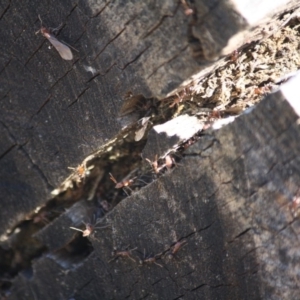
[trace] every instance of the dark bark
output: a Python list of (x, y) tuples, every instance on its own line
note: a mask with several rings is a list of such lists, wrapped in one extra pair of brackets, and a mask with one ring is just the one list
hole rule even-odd
[[(214, 68), (213, 60), (244, 44), (237, 38), (225, 49), (230, 38), (242, 32), (247, 42), (260, 38), (253, 32), (247, 19), (225, 1), (219, 1), (209, 7), (198, 0), (192, 8), (193, 14), (187, 16), (183, 5), (175, 1), (139, 1), (126, 4), (113, 1), (107, 3), (30, 1), (2, 3), (0, 15), (1, 61), (0, 144), (0, 174), (1, 216), (0, 220), (2, 263), (10, 254), (10, 247), (14, 244), (14, 268), (22, 269), (12, 281), (9, 299), (178, 299), (182, 297), (188, 299), (297, 299), (297, 234), (299, 230), (294, 200), (298, 190), (299, 174), (298, 115), (279, 92), (267, 98), (252, 111), (240, 117), (222, 129), (208, 132), (185, 152), (185, 156), (175, 170), (166, 174), (119, 203), (105, 218), (104, 223), (111, 225), (84, 238), (70, 230), (70, 226), (79, 226), (93, 208), (90, 203), (75, 193), (66, 213), (61, 202), (70, 189), (68, 180), (59, 191), (61, 199), (51, 198), (50, 192), (57, 188), (70, 172), (68, 167), (77, 165), (94, 150), (98, 154), (88, 159), (94, 163), (109, 156), (110, 145), (102, 146), (115, 137), (121, 142), (124, 133), (118, 115), (126, 93), (150, 97), (164, 97), (195, 72), (209, 66)], [(64, 22), (57, 37), (77, 48), (73, 61), (64, 61), (43, 36), (34, 34), (40, 27), (39, 14), (48, 27), (55, 27)], [(60, 217), (51, 216), (51, 221), (46, 227), (27, 222), (35, 209), (46, 204)], [(18, 268), (17, 253), (28, 250), (27, 256), (31, 259), (37, 256), (28, 245), (32, 235), (36, 238), (35, 251), (45, 254), (31, 262), (34, 274), (25, 273), (31, 268), (27, 265)], [(7, 230), (12, 230), (19, 222), (28, 229), (26, 236), (5, 240)], [(132, 250), (132, 259), (120, 257), (112, 261), (112, 249), (125, 250), (127, 246)], [(92, 173), (97, 184), (107, 175), (101, 161)], [(148, 148), (152, 156), (160, 151), (155, 143), (149, 141)], [(170, 255), (177, 241), (186, 243), (175, 255)], [(278, 13), (296, 6), (292, 1), (272, 13)], [(151, 264), (139, 262), (153, 257), (158, 261)], [(140, 153), (145, 145), (140, 141), (135, 151)], [(137, 131), (134, 126), (127, 129), (129, 135)], [(1, 279), (4, 283), (6, 275), (2, 270)], [(226, 31), (219, 30), (226, 25)], [(273, 22), (278, 27), (283, 24)]]
[[(250, 113), (243, 115), (227, 126), (204, 136), (188, 150), (180, 166), (120, 203), (104, 220), (112, 226), (98, 231), (89, 237), (94, 249), (93, 253), (79, 263), (68, 263), (68, 257), (61, 254), (42, 258), (34, 263), (34, 277), (30, 284), (19, 275), (14, 285), (13, 299), (31, 299), (33, 293), (39, 298), (51, 299), (55, 298), (96, 299), (121, 299), (126, 298), (175, 299), (181, 296), (190, 299), (297, 299), (298, 291), (296, 254), (299, 243), (297, 237), (298, 227), (297, 207), (292, 205), (299, 188), (299, 137), (298, 116), (279, 91), (265, 100)], [(111, 261), (113, 248), (124, 249), (138, 247), (132, 254), (133, 261), (127, 258), (121, 258)], [(46, 228), (46, 236), (51, 232), (61, 233), (57, 228), (66, 229), (58, 219)], [(169, 256), (175, 241), (188, 241), (173, 257)], [(158, 264), (140, 264), (145, 252), (146, 256), (156, 256)]]

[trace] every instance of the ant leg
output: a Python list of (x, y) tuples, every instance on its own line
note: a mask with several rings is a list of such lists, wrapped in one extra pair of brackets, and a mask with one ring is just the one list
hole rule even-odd
[(61, 23), (58, 27), (54, 28), (49, 28), (53, 34), (54, 33), (55, 33), (61, 29), (62, 29), (63, 25), (63, 23)]

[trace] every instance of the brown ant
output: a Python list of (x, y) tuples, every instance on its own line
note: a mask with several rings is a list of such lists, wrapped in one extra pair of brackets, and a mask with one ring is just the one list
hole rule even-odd
[(130, 256), (132, 255), (132, 251), (135, 251), (137, 248), (138, 247), (128, 250), (128, 246), (125, 251), (117, 251), (115, 248), (112, 253), (113, 257), (109, 262), (116, 260), (120, 257), (124, 258), (128, 258), (135, 262), (137, 262)]
[(74, 227), (70, 227), (70, 229), (71, 229), (82, 232), (82, 235), (83, 237), (90, 236), (92, 232), (96, 229), (101, 229), (109, 227), (110, 225), (105, 226), (101, 227), (95, 227), (98, 223), (97, 221), (94, 225), (90, 223), (81, 222), (86, 226), (86, 229), (84, 230), (79, 229)]
[(192, 138), (190, 139), (181, 145), (181, 146), (183, 149), (184, 150), (185, 150), (195, 143), (196, 141), (196, 139), (194, 138)]
[(155, 159), (153, 162), (147, 158), (146, 159), (152, 167), (155, 173), (155, 174), (159, 174), (165, 167), (169, 170), (175, 165), (175, 161), (173, 157), (170, 155), (166, 155), (164, 159), (165, 161), (162, 165), (158, 166), (158, 161), (157, 156), (156, 154)]
[(160, 258), (160, 255), (151, 256), (153, 255), (151, 253), (147, 258), (145, 255), (145, 249), (144, 251), (144, 258), (139, 261), (140, 265), (151, 264), (155, 264), (161, 267), (162, 268), (163, 266), (161, 264), (157, 263), (157, 258)]
[(109, 173), (110, 177), (111, 180), (116, 184), (115, 187), (117, 189), (118, 189), (122, 188), (125, 193), (126, 193), (128, 197), (130, 195), (126, 192), (125, 188), (129, 189), (131, 192), (132, 194), (133, 190), (130, 187), (136, 180), (141, 182), (147, 185), (147, 182), (144, 181), (140, 179), (137, 179), (137, 176), (133, 177), (135, 178), (130, 178), (130, 177), (133, 173), (137, 171), (137, 169), (135, 169), (129, 173), (122, 181), (118, 182), (111, 173)]
[(261, 87), (258, 87), (254, 88), (254, 94), (257, 95), (263, 95), (269, 93), (270, 93), (270, 92), (272, 89), (272, 87), (270, 83), (267, 84)]
[(293, 198), (292, 202), (289, 205), (289, 207), (291, 211), (295, 218), (298, 214), (298, 212), (300, 204), (300, 189), (299, 189)]
[(177, 241), (171, 248), (169, 254), (168, 252), (168, 256), (170, 259), (175, 257), (176, 253), (184, 246), (188, 243), (187, 240), (183, 240), (181, 241)]
[(238, 50), (234, 50), (230, 55), (230, 60), (231, 62), (235, 62), (238, 58), (239, 55)]
[(168, 171), (172, 169), (172, 168), (176, 166), (180, 166), (180, 164), (176, 162), (175, 158), (173, 157), (176, 156), (180, 157), (174, 153), (173, 152), (171, 156), (171, 154), (166, 155), (164, 159), (165, 161), (164, 165), (163, 166), (167, 168)]
[(169, 171), (173, 166), (174, 164), (175, 166), (175, 162), (174, 158), (171, 157), (171, 155), (167, 155), (165, 158), (165, 166)]
[(212, 110), (208, 116), (208, 121), (210, 121), (216, 119), (220, 119), (222, 116), (222, 111), (216, 110)]
[(146, 158), (146, 161), (149, 162), (149, 163), (153, 169), (153, 171), (156, 173), (154, 174), (159, 174), (160, 172), (164, 167), (165, 166), (160, 166), (159, 168), (158, 163), (158, 157), (156, 154), (155, 159), (152, 163), (152, 161), (150, 159)]
[(68, 169), (75, 170), (75, 175), (76, 175), (78, 180), (75, 181), (82, 182), (86, 177), (90, 175), (90, 169), (91, 171), (94, 167), (94, 165), (87, 167), (83, 164), (80, 165), (79, 164), (76, 168), (70, 167), (68, 167)]
[(122, 188), (127, 195), (128, 196), (129, 196), (125, 189), (126, 188), (127, 188), (132, 192), (133, 192), (131, 188), (129, 186), (133, 184), (135, 179), (138, 177), (130, 178), (132, 179), (128, 179), (127, 180), (128, 176), (123, 179), (122, 181), (118, 182), (111, 173), (109, 173), (110, 177), (111, 180), (116, 184), (115, 187), (117, 189), (118, 189)]
[(175, 98), (173, 97), (174, 99), (173, 104), (172, 102), (170, 106), (169, 107), (171, 108), (183, 101), (184, 97), (186, 96), (190, 96), (191, 94), (191, 89), (190, 87), (186, 87), (184, 88), (180, 91), (176, 93), (176, 97)]
[(194, 14), (194, 13), (193, 9), (190, 8), (186, 1), (187, 0), (181, 0), (181, 3), (184, 9), (184, 12), (186, 16), (188, 16)]

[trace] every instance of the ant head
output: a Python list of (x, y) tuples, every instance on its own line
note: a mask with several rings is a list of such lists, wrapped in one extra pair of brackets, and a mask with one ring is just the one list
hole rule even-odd
[(41, 18), (39, 14), (38, 17), (41, 23), (41, 28), (36, 32), (34, 33), (36, 34), (40, 33), (44, 34), (45, 33), (49, 33), (46, 27), (44, 26), (43, 25), (42, 19)]
[(93, 226), (89, 223), (85, 223), (83, 224), (87, 227), (86, 228), (83, 232), (82, 230), (83, 234), (81, 235), (84, 237), (88, 236), (92, 233), (93, 229)]

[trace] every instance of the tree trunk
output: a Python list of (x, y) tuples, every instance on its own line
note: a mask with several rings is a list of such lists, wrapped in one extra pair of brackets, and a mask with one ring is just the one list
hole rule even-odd
[[(192, 75), (200, 71), (197, 81), (225, 62), (220, 57), (229, 54), (237, 48), (271, 35), (293, 18), (297, 20), (297, 14), (282, 18), (284, 12), (291, 11), (300, 5), (295, 1), (283, 1), (277, 6), (265, 10), (250, 3), (245, 11), (246, 1), (236, 1), (235, 5), (226, 1), (197, 1), (193, 3), (171, 1), (145, 1), (125, 3), (121, 1), (99, 2), (29, 2), (4, 2), (0, 13), (1, 43), (0, 162), (1, 227), (0, 287), (3, 299), (171, 299), (297, 299), (299, 282), (297, 255), (298, 237), (299, 172), (298, 168), (299, 146), (298, 109), (289, 92), (294, 84), (289, 82), (282, 90), (270, 95), (254, 108), (217, 131), (213, 127), (203, 132), (181, 152), (183, 157), (177, 165), (160, 176), (142, 177), (150, 164), (140, 158), (141, 153), (153, 163), (156, 157), (166, 157), (171, 149), (180, 149), (206, 125), (193, 120), (195, 128), (182, 137), (170, 137), (167, 132), (176, 125), (166, 126), (162, 134), (156, 133), (157, 125), (167, 122), (176, 115), (166, 100), (166, 96)], [(62, 23), (57, 35), (57, 40), (66, 42), (74, 47), (72, 61), (63, 60), (45, 37), (34, 34), (41, 26), (38, 14), (46, 27), (56, 27)], [(109, 173), (121, 180), (130, 171), (139, 169), (137, 177), (147, 183), (127, 198), (121, 189), (117, 191)], [(97, 227), (86, 238), (68, 227), (82, 228), (82, 221)], [(127, 98), (147, 107), (138, 112), (127, 111), (122, 115)], [(182, 98), (183, 87), (169, 99)], [(262, 13), (251, 19), (250, 10)], [(70, 177), (68, 167), (76, 167)]]

